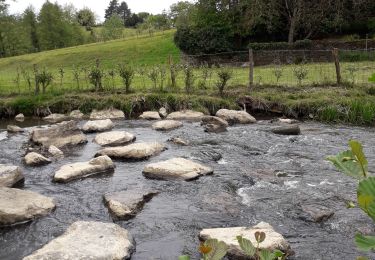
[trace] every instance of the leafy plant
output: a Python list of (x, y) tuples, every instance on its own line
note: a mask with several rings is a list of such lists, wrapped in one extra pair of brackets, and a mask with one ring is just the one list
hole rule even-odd
[(190, 64), (186, 63), (183, 67), (184, 76), (185, 86), (185, 90), (187, 94), (193, 93), (192, 92), (194, 87), (194, 83), (195, 79), (193, 68)]
[(308, 74), (308, 70), (304, 63), (300, 63), (302, 64), (296, 65), (293, 69), (293, 73), (296, 78), (298, 82), (298, 85), (301, 86), (303, 81), (303, 80), (307, 79)]
[(45, 68), (41, 71), (40, 72), (35, 64), (34, 68), (35, 82), (35, 93), (36, 95), (39, 94), (40, 90), (40, 84), (42, 87), (43, 94), (45, 93), (47, 88), (52, 82), (53, 78), (52, 73), (48, 72)]
[(88, 76), (90, 83), (95, 87), (95, 91), (102, 91), (103, 89), (102, 80), (104, 76), (104, 73), (100, 67), (100, 62), (98, 58), (96, 61), (96, 65), (89, 70)]
[(352, 84), (356, 83), (355, 82), (355, 75), (356, 77), (355, 73), (359, 70), (354, 66), (350, 66), (346, 69), (348, 73)]
[(199, 250), (203, 257), (202, 260), (220, 260), (226, 255), (228, 250), (228, 246), (223, 242), (216, 239), (209, 239), (200, 245)]
[(171, 84), (171, 88), (172, 90), (176, 90), (177, 88), (177, 79), (179, 72), (181, 68), (182, 67), (178, 64), (173, 64), (172, 62), (169, 66), (170, 70)]
[(79, 67), (80, 66), (75, 66), (74, 64), (72, 71), (73, 77), (76, 82), (78, 90), (79, 88), (80, 90), (80, 75), (81, 71)]
[(372, 75), (369, 79), (369, 82), (374, 82), (375, 84), (375, 73), (373, 74)]
[(126, 93), (130, 93), (130, 89), (135, 72), (133, 67), (129, 65), (125, 64), (119, 64), (118, 67), (118, 71), (120, 76), (123, 80), (125, 87), (125, 89)]
[(205, 63), (200, 66), (201, 74), (201, 78), (203, 78), (199, 81), (198, 86), (201, 90), (202, 89), (206, 90), (208, 88), (207, 81), (208, 83), (211, 78), (212, 74), (212, 72), (209, 67), (207, 63)]
[(277, 85), (283, 74), (283, 69), (281, 65), (281, 61), (279, 60), (277, 60), (274, 65), (273, 70), (274, 71), (272, 71), (276, 79), (276, 80)]
[(30, 92), (31, 92), (31, 86), (32, 84), (30, 72), (26, 69), (25, 68), (21, 68), (21, 73), (23, 78), (27, 85)]
[[(368, 171), (368, 162), (365, 155), (364, 156), (362, 145), (358, 141), (352, 140), (349, 142), (350, 150), (342, 152), (335, 156), (331, 156), (327, 157), (327, 160), (333, 163), (336, 168), (345, 174), (359, 180), (359, 184), (357, 190), (357, 198), (358, 206), (375, 222), (375, 177), (371, 176)], [(375, 236), (365, 236), (359, 233), (355, 237), (355, 243), (360, 250), (367, 251), (375, 249)], [(361, 257), (362, 260), (367, 258)]]
[(231, 71), (227, 68), (222, 68), (217, 72), (218, 78), (219, 79), (216, 85), (219, 91), (220, 96), (223, 96), (224, 94), (224, 90), (228, 82), (232, 77), (232, 71)]
[(13, 80), (16, 85), (18, 90), (18, 94), (20, 94), (21, 90), (20, 89), (20, 79), (21, 75), (20, 74), (20, 70), (18, 66), (16, 70), (16, 75), (14, 79)]
[(159, 88), (160, 86), (160, 92), (163, 92), (164, 88), (164, 83), (166, 79), (167, 71), (166, 67), (163, 65), (159, 65), (158, 68), (158, 70), (160, 78), (160, 83)]
[(147, 75), (150, 80), (151, 80), (153, 84), (153, 88), (155, 89), (157, 88), (157, 84), (159, 75), (158, 68), (156, 67), (152, 67), (149, 71)]

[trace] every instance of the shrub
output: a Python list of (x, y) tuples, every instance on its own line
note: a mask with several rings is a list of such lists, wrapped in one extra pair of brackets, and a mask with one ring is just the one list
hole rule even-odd
[(178, 64), (172, 64), (172, 62), (169, 66), (170, 72), (171, 84), (171, 88), (174, 90), (178, 89), (177, 88), (177, 79), (179, 72), (181, 68), (182, 67)]
[(207, 85), (207, 81), (210, 81), (212, 74), (212, 72), (209, 67), (207, 63), (203, 63), (200, 67), (201, 73), (201, 79), (198, 84), (198, 86), (201, 90), (202, 89), (206, 90), (208, 86)]
[(308, 70), (306, 66), (302, 63), (298, 65), (296, 65), (293, 69), (293, 73), (297, 80), (298, 81), (298, 85), (301, 86), (304, 79), (305, 80), (307, 78), (308, 74)]
[(220, 96), (222, 96), (223, 98), (224, 90), (228, 82), (232, 77), (232, 71), (231, 71), (227, 68), (221, 68), (217, 73), (218, 77), (218, 81), (217, 81), (216, 85), (219, 91)]
[(134, 70), (132, 66), (124, 64), (119, 64), (118, 66), (118, 70), (119, 74), (123, 81), (125, 86), (125, 89), (126, 93), (130, 93), (130, 89), (134, 75)]
[(30, 72), (24, 68), (21, 68), (21, 73), (23, 78), (26, 83), (29, 90), (31, 93), (31, 85), (32, 85)]
[(156, 67), (152, 67), (149, 71), (147, 75), (149, 79), (153, 82), (153, 88), (155, 89), (157, 88), (157, 84), (159, 75), (158, 68)]
[(37, 82), (42, 85), (42, 88), (43, 94), (45, 93), (47, 88), (52, 82), (53, 78), (52, 73), (48, 72), (45, 68), (43, 70), (36, 75), (37, 79)]
[(188, 94), (192, 93), (194, 87), (194, 83), (195, 79), (193, 68), (191, 65), (186, 63), (183, 68), (184, 75), (185, 89), (186, 93)]
[(91, 68), (88, 74), (88, 77), (91, 84), (95, 87), (95, 91), (102, 91), (103, 89), (102, 80), (104, 76), (104, 72), (101, 70), (100, 66), (100, 62), (98, 59), (95, 66)]

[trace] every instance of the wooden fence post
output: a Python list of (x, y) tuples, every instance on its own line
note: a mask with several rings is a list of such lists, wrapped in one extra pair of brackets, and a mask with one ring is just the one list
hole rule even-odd
[(332, 52), (335, 64), (336, 69), (337, 83), (339, 85), (340, 85), (342, 81), (341, 74), (339, 58), (339, 50), (336, 48), (334, 48)]
[(249, 90), (251, 90), (253, 86), (254, 82), (254, 59), (253, 50), (251, 49), (249, 49)]

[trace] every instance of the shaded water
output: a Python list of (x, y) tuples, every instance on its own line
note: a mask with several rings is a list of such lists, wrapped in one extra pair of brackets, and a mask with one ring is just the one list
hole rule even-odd
[[(66, 158), (50, 165), (37, 168), (23, 166), (21, 159), (25, 151), (24, 146), (28, 138), (27, 134), (6, 136), (3, 132), (7, 122), (2, 121), (0, 125), (0, 163), (21, 165), (26, 178), (24, 188), (55, 198), (58, 207), (53, 213), (30, 223), (0, 230), (0, 259), (21, 259), (63, 233), (71, 223), (81, 220), (113, 222), (102, 200), (103, 193), (125, 190), (129, 188), (150, 188), (160, 190), (160, 194), (152, 199), (133, 220), (115, 222), (129, 230), (136, 240), (137, 247), (132, 259), (175, 259), (183, 253), (189, 253), (197, 260), (198, 234), (202, 228), (241, 226), (251, 226), (263, 221), (268, 222), (289, 241), (295, 253), (294, 259), (353, 259), (362, 253), (357, 251), (353, 242), (354, 235), (357, 231), (374, 232), (372, 222), (359, 209), (346, 209), (345, 200), (355, 200), (356, 181), (337, 172), (324, 158), (345, 149), (349, 139), (357, 139), (363, 142), (370, 162), (369, 169), (375, 169), (375, 133), (373, 129), (341, 126), (331, 126), (315, 123), (303, 123), (301, 136), (295, 137), (278, 136), (267, 131), (271, 125), (267, 120), (253, 125), (230, 127), (228, 132), (220, 134), (206, 134), (198, 123), (185, 123), (183, 128), (165, 133), (153, 131), (150, 126), (152, 122), (138, 121), (126, 121), (116, 122), (116, 130), (125, 130), (136, 134), (137, 141), (158, 141), (165, 142), (171, 137), (178, 136), (190, 141), (191, 146), (183, 147), (168, 143), (169, 150), (147, 161), (129, 163), (117, 161), (115, 174), (84, 179), (65, 184), (52, 183), (54, 172), (61, 166), (68, 163), (90, 160), (100, 147), (91, 142), (95, 135), (88, 135), (89, 143), (66, 153)], [(206, 176), (191, 182), (150, 180), (143, 177), (142, 170), (146, 164), (178, 156), (194, 159), (214, 168), (214, 175)], [(301, 204), (316, 203), (327, 206), (335, 211), (335, 215), (327, 221), (319, 224), (307, 221), (301, 216)], [(274, 171), (284, 172), (288, 177), (274, 177)], [(223, 157), (217, 162), (218, 153)]]

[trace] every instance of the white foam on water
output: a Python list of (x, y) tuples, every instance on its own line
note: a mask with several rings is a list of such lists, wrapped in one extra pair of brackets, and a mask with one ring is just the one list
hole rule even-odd
[(7, 132), (0, 132), (0, 141), (7, 139)]
[(216, 162), (220, 165), (224, 165), (229, 163), (226, 161), (225, 161), (222, 157), (219, 161)]
[(298, 185), (299, 181), (285, 181), (284, 184), (285, 185), (287, 189), (296, 189), (297, 187), (297, 183)]

